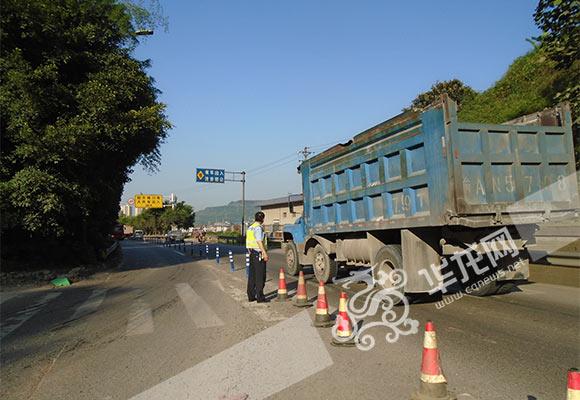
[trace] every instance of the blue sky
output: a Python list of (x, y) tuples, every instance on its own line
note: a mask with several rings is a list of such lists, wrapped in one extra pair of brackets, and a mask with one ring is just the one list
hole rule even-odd
[[(299, 149), (309, 145), (319, 151), (397, 114), (419, 93), (428, 89), (435, 81), (458, 78), (477, 90), (484, 90), (500, 77), (513, 60), (532, 48), (524, 39), (537, 35), (532, 15), (537, 2), (528, 0), (496, 1), (328, 1), (324, 0), (260, 1), (175, 1), (160, 1), (170, 24), (167, 32), (159, 30), (141, 42), (134, 55), (140, 59), (151, 58), (152, 66), (149, 71), (162, 93), (160, 99), (167, 104), (167, 113), (174, 126), (162, 148), (162, 164), (158, 173), (150, 175), (137, 165), (122, 198), (124, 202), (136, 193), (173, 193), (197, 209), (241, 199), (241, 185), (237, 183), (215, 184), (195, 184), (194, 173), (196, 166), (248, 172), (246, 199), (264, 199), (302, 191), (297, 169)], [(255, 169), (278, 160), (270, 168)]]

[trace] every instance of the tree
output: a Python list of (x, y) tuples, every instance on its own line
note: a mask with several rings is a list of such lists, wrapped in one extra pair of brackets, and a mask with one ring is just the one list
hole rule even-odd
[(564, 77), (555, 87), (556, 91), (552, 94), (556, 102), (562, 102), (566, 101), (570, 103), (574, 120), (573, 127), (577, 169), (580, 167), (580, 64), (580, 2), (576, 0), (540, 0), (536, 9), (534, 16), (535, 23), (542, 32), (539, 38), (541, 48), (547, 57), (554, 63), (557, 70), (562, 71)]
[(550, 59), (554, 61), (558, 69), (566, 69), (571, 67), (574, 62), (580, 60), (580, 2), (577, 0), (540, 0), (534, 14), (535, 23), (542, 32), (541, 36), (537, 38), (540, 42), (542, 47)]
[(429, 91), (420, 94), (413, 100), (411, 105), (402, 111), (417, 110), (422, 110), (424, 109), (438, 100), (442, 94), (447, 94), (452, 99), (457, 102), (459, 108), (465, 102), (472, 100), (476, 96), (477, 92), (457, 79), (447, 80), (449, 81), (435, 82)]
[(161, 221), (166, 227), (170, 228), (174, 226), (178, 228), (188, 228), (194, 225), (195, 215), (191, 206), (184, 203), (185, 202), (180, 202), (175, 205), (175, 208), (167, 208), (161, 217)]
[[(0, 18), (1, 25), (0, 74), (1, 141), (2, 151), (0, 170), (0, 211), (2, 215), (2, 257), (21, 257), (42, 253), (44, 262), (64, 260), (66, 256), (90, 258), (104, 242), (117, 218), (119, 200), (133, 166), (138, 163), (153, 171), (159, 163), (159, 147), (166, 137), (170, 124), (165, 115), (165, 106), (157, 100), (158, 91), (146, 72), (149, 62), (136, 60), (131, 53), (137, 43), (131, 10), (123, 3), (113, 0), (5, 0)], [(35, 252), (28, 251), (34, 244)]]

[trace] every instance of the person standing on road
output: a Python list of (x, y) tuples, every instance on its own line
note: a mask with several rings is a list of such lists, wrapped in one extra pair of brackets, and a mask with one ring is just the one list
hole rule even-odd
[(263, 225), (265, 214), (260, 211), (255, 214), (255, 221), (248, 229), (246, 233), (246, 247), (250, 257), (250, 264), (248, 277), (247, 292), (249, 302), (256, 301), (260, 303), (268, 302), (263, 292), (266, 278), (266, 263), (269, 258), (266, 249), (267, 243)]

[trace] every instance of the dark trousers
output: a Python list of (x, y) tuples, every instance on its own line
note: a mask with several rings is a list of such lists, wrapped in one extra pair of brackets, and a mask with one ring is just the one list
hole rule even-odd
[(266, 277), (266, 261), (260, 260), (260, 256), (258, 252), (252, 251), (250, 253), (250, 263), (248, 279), (247, 290), (248, 299), (251, 300), (257, 299), (260, 300), (265, 298), (263, 291), (265, 283)]

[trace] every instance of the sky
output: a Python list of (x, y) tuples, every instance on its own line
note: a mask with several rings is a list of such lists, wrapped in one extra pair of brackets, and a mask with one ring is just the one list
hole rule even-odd
[(301, 182), (296, 170), (300, 158), (298, 151), (307, 146), (319, 152), (399, 113), (418, 93), (428, 90), (435, 81), (457, 78), (479, 91), (486, 89), (499, 79), (513, 60), (532, 49), (526, 39), (538, 35), (532, 16), (537, 2), (529, 0), (440, 1), (388, 1), (296, 0), (289, 1), (159, 0), (169, 24), (167, 31), (158, 28), (153, 36), (142, 38), (134, 54), (137, 59), (151, 59), (150, 73), (161, 93), (159, 99), (167, 105), (167, 114), (174, 127), (160, 148), (162, 156), (159, 172), (151, 174), (136, 165), (122, 197), (124, 203), (136, 193), (172, 193), (198, 210), (241, 199), (241, 183), (209, 184), (195, 183), (195, 168), (220, 168), (229, 171), (247, 171), (246, 199), (261, 200), (301, 192)]

